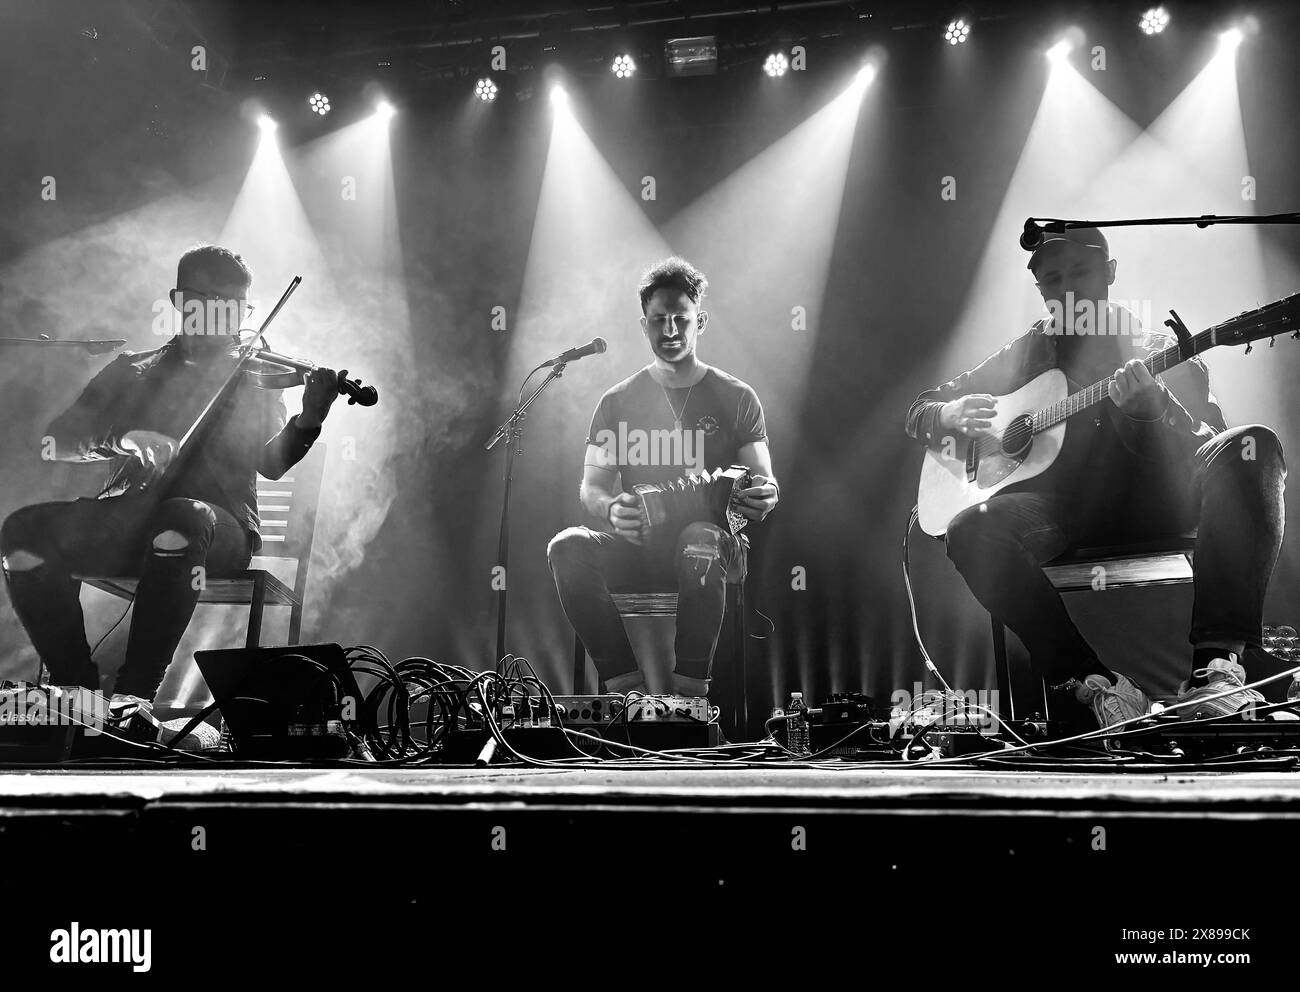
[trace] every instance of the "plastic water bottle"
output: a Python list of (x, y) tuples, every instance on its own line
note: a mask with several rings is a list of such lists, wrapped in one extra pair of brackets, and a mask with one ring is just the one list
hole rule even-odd
[(793, 692), (786, 713), (787, 747), (791, 751), (800, 755), (810, 754), (809, 735), (806, 713), (806, 705), (801, 692)]

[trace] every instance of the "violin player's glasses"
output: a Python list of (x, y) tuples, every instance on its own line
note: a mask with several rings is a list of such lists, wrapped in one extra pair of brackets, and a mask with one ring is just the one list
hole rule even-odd
[(242, 299), (230, 298), (197, 290), (189, 287), (178, 287), (178, 291), (183, 295), (184, 331), (191, 334), (195, 332), (191, 315), (195, 314), (198, 300), (203, 300), (203, 310), (206, 318), (204, 327), (207, 332), (224, 334), (233, 321), (237, 327), (254, 312), (255, 306)]

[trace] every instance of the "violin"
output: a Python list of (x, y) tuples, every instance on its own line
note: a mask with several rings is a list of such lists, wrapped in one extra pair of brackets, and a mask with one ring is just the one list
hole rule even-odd
[[(179, 441), (175, 455), (157, 484), (146, 486), (153, 501), (161, 500), (186, 470), (186, 466), (196, 450), (201, 447), (204, 438), (222, 418), (239, 383), (248, 375), (253, 385), (265, 388), (289, 388), (303, 383), (306, 374), (319, 368), (315, 364), (254, 347), (257, 341), (265, 342), (264, 331), (285, 305), (303, 279), (295, 275), (280, 299), (267, 316), (249, 344), (240, 346), (235, 350), (236, 363), (229, 375)], [(349, 404), (372, 406), (378, 402), (378, 394), (374, 387), (363, 386), (359, 380), (348, 380), (346, 370), (338, 375), (339, 392), (349, 396)], [(260, 362), (282, 369), (277, 373), (260, 373), (251, 370), (254, 362)]]
[[(304, 384), (306, 373), (318, 370), (319, 366), (309, 361), (286, 356), (264, 349), (252, 348), (247, 355), (250, 361), (243, 369), (257, 388), (268, 389), (284, 389)], [(349, 405), (374, 406), (378, 401), (378, 392), (375, 387), (363, 385), (360, 379), (347, 379), (347, 369), (338, 372), (338, 393), (347, 396)], [(263, 367), (280, 371), (262, 371)]]

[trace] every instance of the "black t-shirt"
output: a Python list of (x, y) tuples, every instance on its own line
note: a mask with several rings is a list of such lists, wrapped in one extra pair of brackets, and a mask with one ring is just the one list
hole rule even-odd
[[(609, 389), (602, 397), (594, 413), (586, 443), (602, 448), (607, 465), (620, 471), (624, 491), (642, 483), (660, 483), (738, 464), (738, 450), (746, 444), (768, 440), (763, 411), (756, 393), (747, 383), (710, 366), (701, 380), (691, 387), (662, 387), (645, 368)], [(682, 431), (673, 429), (679, 416)]]

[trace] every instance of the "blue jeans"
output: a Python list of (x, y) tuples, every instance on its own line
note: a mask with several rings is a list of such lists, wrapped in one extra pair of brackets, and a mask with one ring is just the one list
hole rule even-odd
[[(86, 638), (76, 575), (103, 577), (139, 577), (125, 659), (114, 690), (153, 700), (194, 611), (200, 590), (194, 571), (201, 566), (207, 576), (231, 575), (246, 569), (253, 551), (249, 532), (224, 508), (201, 501), (173, 497), (159, 502), (132, 495), (118, 497), (37, 504), (18, 509), (0, 525), (0, 551), (6, 559), (22, 551), (41, 560), (35, 568), (4, 569), (12, 605), (55, 684), (99, 688), (99, 679)], [(156, 542), (160, 534), (180, 535)]]
[(557, 534), (546, 551), (563, 609), (604, 681), (637, 672), (637, 664), (625, 628), (609, 593), (624, 588), (640, 591), (678, 591), (675, 645), (676, 675), (707, 682), (725, 610), (727, 573), (743, 552), (740, 540), (712, 523), (696, 522), (687, 525), (674, 540), (656, 542), (641, 548), (615, 536), (583, 527), (571, 527)]
[[(1003, 492), (956, 515), (946, 534), (947, 553), (980, 603), (1022, 640), (1036, 668), (1051, 685), (1058, 685), (1096, 670), (1097, 657), (1078, 630), (1041, 566), (1071, 549), (1161, 537), (1197, 528), (1194, 562), (1194, 602), (1189, 640), (1194, 644), (1223, 640), (1261, 646), (1263, 598), (1282, 543), (1284, 521), (1283, 495), (1286, 472), (1280, 441), (1269, 428), (1254, 425), (1234, 428), (1215, 436), (1195, 451), (1187, 493), (1169, 493), (1168, 506), (1185, 508), (1161, 519), (1129, 520), (1121, 513), (1082, 513), (1078, 496), (1043, 492)], [(1253, 438), (1255, 458), (1242, 458), (1242, 439)], [(1086, 518), (1104, 523), (1081, 524)]]

